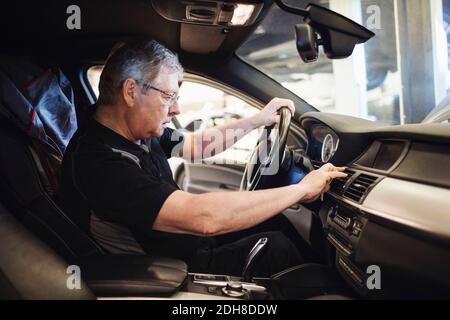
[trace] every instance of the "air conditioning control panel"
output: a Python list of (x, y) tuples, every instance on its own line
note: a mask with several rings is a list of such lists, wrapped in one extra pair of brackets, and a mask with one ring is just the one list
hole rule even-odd
[(327, 221), (326, 226), (326, 237), (330, 245), (336, 249), (336, 267), (343, 276), (344, 280), (360, 294), (364, 295), (364, 276), (363, 267), (358, 265), (357, 260), (357, 252), (360, 241), (364, 235), (364, 229), (369, 222), (367, 216), (359, 211), (358, 207), (353, 207), (346, 202), (332, 201), (328, 201), (322, 209), (326, 212)]

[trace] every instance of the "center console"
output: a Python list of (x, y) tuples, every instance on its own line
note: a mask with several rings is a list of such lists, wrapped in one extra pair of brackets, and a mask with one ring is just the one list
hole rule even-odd
[(188, 273), (187, 266), (184, 262), (173, 259), (145, 256), (100, 256), (83, 259), (77, 263), (82, 271), (82, 276), (92, 290), (100, 297), (161, 297), (169, 299), (183, 299), (191, 297), (200, 297), (204, 299), (228, 299), (251, 300), (286, 299), (306, 299), (325, 295), (345, 293), (344, 283), (342, 283), (338, 274), (327, 266), (316, 264), (306, 264), (294, 267), (279, 273), (269, 278), (246, 277), (245, 273), (242, 277), (194, 273)]
[(356, 263), (354, 257), (360, 241), (362, 233), (367, 222), (367, 218), (360, 214), (357, 209), (343, 203), (338, 204), (334, 203), (326, 207), (327, 215), (327, 240), (336, 248), (336, 265), (337, 269), (343, 278), (349, 285), (361, 295), (365, 295), (367, 290), (366, 285), (367, 275)]
[(223, 297), (229, 297), (239, 299), (262, 300), (272, 299), (279, 300), (283, 299), (294, 300), (308, 299), (315, 297), (336, 294), (349, 294), (347, 287), (342, 281), (339, 275), (332, 269), (324, 265), (316, 264), (303, 264), (305, 265), (296, 266), (276, 274), (269, 278), (252, 278), (251, 282), (243, 281), (243, 278), (218, 275), (194, 274), (189, 274), (187, 283), (184, 290), (191, 292)]
[(189, 274), (187, 280), (184, 290), (190, 292), (211, 295), (221, 297), (225, 297), (248, 300), (265, 300), (271, 298), (271, 296), (267, 289), (261, 281), (259, 283), (255, 282), (245, 282), (242, 278), (222, 275), (200, 274)]

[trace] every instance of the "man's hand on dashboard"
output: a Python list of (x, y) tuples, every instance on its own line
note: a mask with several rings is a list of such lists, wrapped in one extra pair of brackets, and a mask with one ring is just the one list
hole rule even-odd
[(277, 113), (278, 110), (283, 107), (288, 107), (293, 117), (295, 113), (295, 109), (293, 101), (287, 99), (275, 98), (264, 107), (265, 108), (253, 117), (254, 125), (256, 127), (267, 126), (271, 126), (279, 121), (279, 116)]
[(332, 180), (336, 178), (343, 178), (347, 176), (347, 174), (343, 172), (346, 169), (341, 167), (336, 167), (328, 163), (321, 167), (320, 169), (310, 172), (299, 184), (305, 192), (305, 196), (301, 202), (310, 203), (317, 201), (320, 196), (324, 193), (329, 191)]

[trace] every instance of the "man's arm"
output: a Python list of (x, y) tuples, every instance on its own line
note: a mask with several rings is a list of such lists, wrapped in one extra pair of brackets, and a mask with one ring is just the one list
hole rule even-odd
[(232, 146), (250, 132), (255, 129), (262, 126), (268, 126), (272, 125), (278, 120), (277, 111), (282, 107), (287, 106), (291, 111), (293, 116), (295, 112), (295, 107), (291, 100), (275, 98), (261, 111), (255, 116), (239, 120), (220, 126), (193, 133), (185, 134), (183, 146), (180, 151), (180, 157), (190, 161), (206, 159), (214, 156), (223, 152)]
[(213, 236), (246, 229), (254, 226), (276, 215), (292, 205), (301, 201), (310, 201), (317, 198), (322, 192), (328, 191), (331, 179), (345, 177), (344, 168), (336, 168), (329, 163), (320, 169), (312, 172), (303, 179), (299, 184), (275, 189), (246, 192), (223, 192), (195, 195), (179, 191), (174, 192), (164, 203), (153, 226), (154, 230), (176, 233), (183, 233), (204, 236)]

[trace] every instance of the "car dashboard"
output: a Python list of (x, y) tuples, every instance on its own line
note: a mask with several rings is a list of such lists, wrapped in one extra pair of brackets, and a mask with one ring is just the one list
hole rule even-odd
[(441, 298), (450, 296), (450, 277), (448, 273), (450, 266), (450, 131), (449, 125), (383, 127), (368, 121), (350, 117), (319, 113), (310, 113), (301, 117), (300, 121), (308, 136), (308, 146), (307, 153), (314, 167), (318, 168), (327, 162), (346, 167), (347, 178), (334, 180), (319, 213), (327, 242), (334, 250), (334, 263), (341, 276), (359, 296), (367, 298)]

